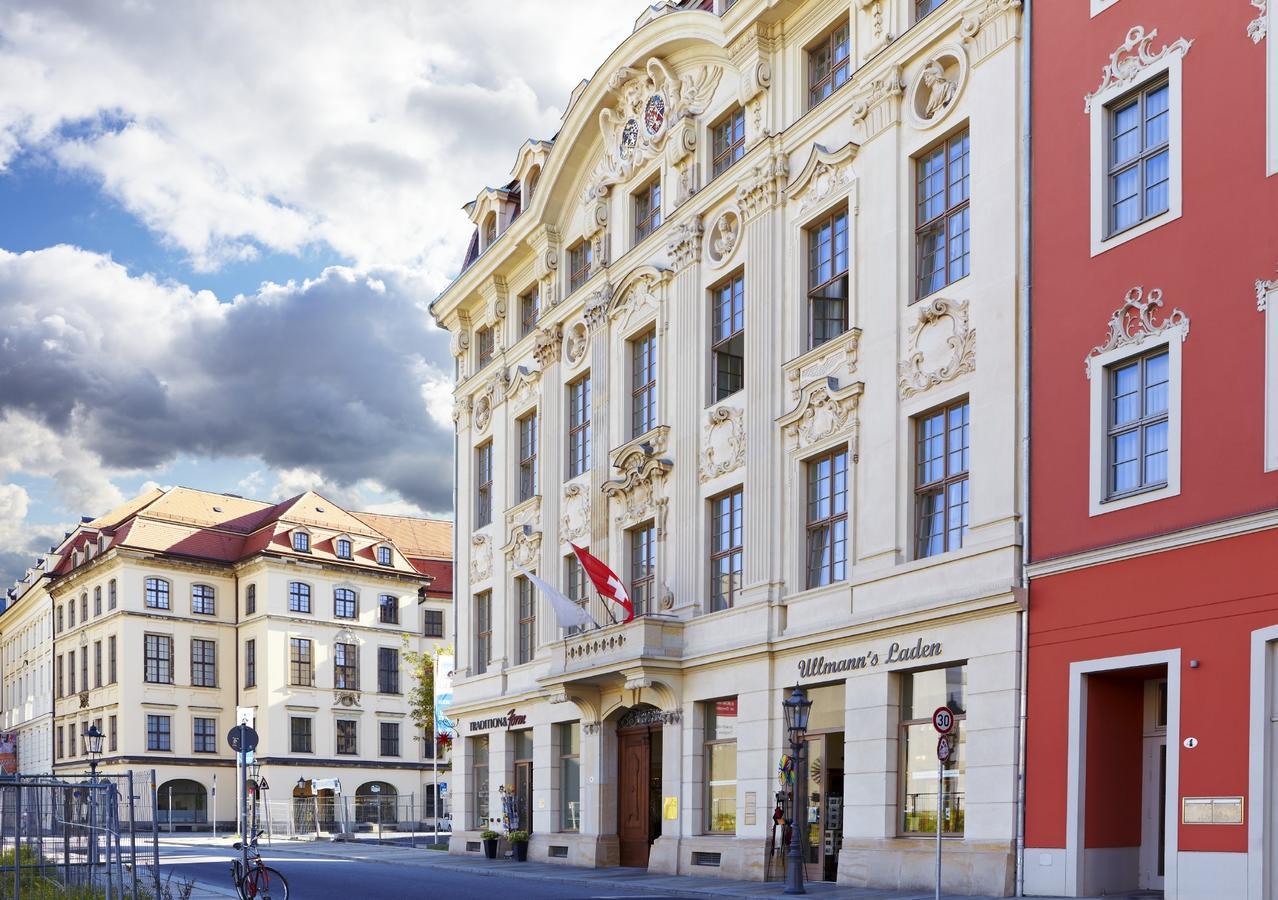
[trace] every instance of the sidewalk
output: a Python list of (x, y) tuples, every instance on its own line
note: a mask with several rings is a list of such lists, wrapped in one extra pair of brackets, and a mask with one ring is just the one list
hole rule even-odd
[[(604, 894), (610, 885), (649, 891), (666, 896), (759, 898), (783, 896), (783, 885), (778, 882), (766, 883), (687, 875), (674, 876), (651, 874), (645, 869), (616, 867), (595, 869), (536, 862), (517, 863), (507, 859), (490, 860), (474, 856), (454, 856), (445, 852), (365, 843), (329, 842), (297, 842), (284, 840), (261, 848), (264, 855), (294, 855), (298, 857), (339, 858), (386, 864), (438, 869), (490, 876), (508, 876), (596, 887)], [(907, 890), (865, 889), (820, 882), (806, 882), (807, 894), (827, 900), (934, 900), (931, 889)], [(993, 900), (965, 895), (943, 894), (944, 900)], [(181, 842), (196, 846), (208, 846), (213, 841), (195, 842), (190, 840)]]

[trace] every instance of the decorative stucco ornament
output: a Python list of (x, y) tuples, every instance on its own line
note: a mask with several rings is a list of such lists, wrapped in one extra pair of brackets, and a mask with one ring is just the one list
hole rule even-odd
[(569, 365), (574, 366), (578, 364), (585, 358), (589, 345), (589, 329), (584, 321), (578, 321), (568, 328), (564, 336), (564, 355)]
[(1090, 351), (1084, 359), (1085, 371), (1089, 379), (1091, 374), (1090, 359), (1116, 348), (1130, 345), (1138, 346), (1150, 338), (1172, 329), (1179, 329), (1182, 342), (1187, 338), (1190, 327), (1190, 318), (1177, 307), (1160, 320), (1154, 319), (1163, 306), (1161, 289), (1151, 289), (1146, 300), (1143, 287), (1137, 285), (1127, 292), (1124, 302), (1111, 316), (1107, 340)]
[(909, 328), (908, 355), (899, 365), (899, 396), (903, 400), (975, 370), (976, 334), (969, 324), (968, 301), (956, 302), (941, 297), (921, 305), (917, 321)]
[(491, 574), (492, 563), (491, 540), (486, 534), (473, 534), (471, 540), (471, 554), (470, 577), (472, 582), (480, 582), (488, 579)]
[(1251, 0), (1251, 4), (1260, 14), (1247, 25), (1247, 33), (1254, 43), (1258, 44), (1267, 38), (1268, 19), (1267, 8), (1268, 0)]
[(722, 267), (732, 258), (740, 242), (742, 224), (740, 214), (734, 209), (727, 209), (719, 214), (706, 235), (705, 255), (713, 268)]
[(928, 92), (923, 117), (927, 119), (933, 119), (952, 103), (957, 93), (957, 80), (951, 80), (946, 77), (944, 68), (938, 60), (933, 59), (926, 64), (922, 72), (923, 85)]
[(728, 405), (716, 407), (709, 412), (703, 432), (699, 477), (703, 483), (737, 470), (745, 461), (746, 440), (743, 409)]
[(1110, 62), (1104, 66), (1099, 86), (1085, 97), (1084, 108), (1085, 113), (1090, 113), (1093, 99), (1114, 87), (1124, 88), (1135, 84), (1148, 68), (1169, 55), (1184, 56), (1194, 43), (1182, 37), (1156, 52), (1152, 51), (1152, 42), (1158, 34), (1157, 28), (1147, 33), (1142, 26), (1136, 25), (1129, 30), (1123, 43), (1110, 56)]
[(565, 485), (563, 492), (560, 542), (578, 542), (589, 535), (590, 521), (590, 497), (588, 485), (574, 483)]

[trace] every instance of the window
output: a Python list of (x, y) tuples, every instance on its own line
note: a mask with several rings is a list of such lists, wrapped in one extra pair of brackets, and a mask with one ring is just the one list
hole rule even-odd
[(847, 529), (847, 453), (845, 448), (839, 448), (807, 461), (807, 587), (812, 589), (846, 579)]
[(311, 589), (308, 584), (299, 582), (291, 582), (289, 586), (289, 609), (293, 612), (311, 613)]
[(492, 515), (493, 447), (490, 441), (476, 448), (475, 452), (476, 484), (476, 527), (483, 527), (491, 523)]
[(117, 608), (117, 581), (113, 579), (108, 582), (108, 609), (113, 610)]
[(377, 548), (377, 560), (380, 565), (385, 566), (391, 566), (393, 561), (393, 553), (389, 546), (382, 545)]
[(292, 546), (295, 551), (299, 552), (310, 553), (310, 547), (309, 534), (304, 531), (295, 531), (292, 536)]
[(113, 752), (118, 751), (118, 723), (117, 716), (113, 715), (108, 717), (108, 741), (109, 745), (108, 749)]
[(118, 682), (117, 671), (117, 637), (113, 635), (108, 637), (108, 666), (109, 684), (114, 684)]
[(353, 619), (357, 617), (357, 594), (351, 589), (339, 588), (334, 590), (334, 616), (340, 618)]
[(94, 642), (94, 687), (99, 688), (103, 686), (103, 651), (101, 640)]
[(849, 265), (848, 242), (848, 215), (846, 210), (838, 210), (806, 229), (808, 263), (809, 347), (814, 348), (843, 334), (848, 329)]
[(538, 443), (537, 426), (537, 415), (535, 411), (518, 420), (519, 450), (519, 498), (521, 502), (532, 498), (537, 492), (537, 447)]
[(656, 333), (654, 328), (630, 342), (631, 360), (631, 437), (635, 438), (656, 427), (657, 400), (656, 385), (657, 374), (656, 353)]
[(477, 369), (482, 369), (491, 362), (494, 354), (494, 329), (488, 325), (477, 328), (475, 333), (476, 339)]
[(380, 722), (379, 726), (380, 736), (380, 755), (390, 757), (400, 757), (400, 725), (396, 722)]
[(808, 49), (808, 108), (814, 107), (848, 81), (850, 72), (849, 45), (850, 24), (843, 21), (818, 42)]
[(521, 337), (531, 334), (536, 327), (540, 314), (539, 289), (535, 286), (519, 297), (520, 321)]
[(487, 671), (487, 667), (491, 660), (491, 644), (492, 636), (491, 613), (491, 591), (484, 591), (475, 596), (475, 618), (476, 636), (474, 670), (475, 674), (482, 674)]
[(63, 609), (60, 605), (56, 611), (56, 622), (55, 633), (61, 633), (64, 629), (64, 620)]
[(357, 721), (353, 720), (337, 719), (336, 724), (336, 753), (340, 755), (357, 755), (358, 751), (357, 732)]
[(216, 729), (216, 718), (194, 717), (193, 722), (193, 752), (198, 753), (215, 753), (217, 748)]
[(744, 388), (744, 275), (737, 274), (712, 290), (712, 342), (713, 374), (712, 397), (715, 403)]
[(350, 540), (346, 538), (338, 538), (335, 543), (335, 554), (339, 559), (350, 560), (352, 557), (352, 544)]
[(474, 786), (474, 807), (476, 816), (475, 827), (487, 827), (489, 823), (490, 802), (489, 791), (489, 740), (487, 736), (469, 738), (472, 743), (472, 782)]
[(313, 721), (310, 717), (290, 717), (290, 752), (297, 753), (313, 753)]
[(62, 759), (64, 755), (64, 726), (59, 725), (56, 730), (55, 753), (55, 759)]
[(191, 667), (191, 682), (193, 686), (216, 687), (216, 641), (200, 639), (193, 639), (191, 643), (192, 660)]
[(152, 751), (171, 751), (171, 716), (147, 714), (147, 750)]
[(970, 419), (969, 402), (965, 399), (919, 417), (915, 421), (916, 458), (917, 558), (923, 558), (962, 548), (968, 530)]
[(255, 639), (249, 639), (245, 641), (244, 654), (244, 684), (245, 688), (256, 687), (256, 644)]
[(80, 598), (80, 606), (81, 612), (80, 619), (82, 623), (87, 622), (89, 617), (88, 608), (88, 593), (83, 593)]
[(173, 640), (171, 636), (151, 634), (145, 634), (144, 639), (144, 680), (149, 683), (173, 684)]
[(312, 641), (304, 638), (290, 638), (290, 685), (314, 686), (313, 668)]
[[(565, 593), (568, 598), (585, 609), (589, 597), (586, 576), (580, 561), (574, 553), (570, 553), (565, 558), (566, 575), (565, 580), (566, 589)], [(566, 636), (579, 633), (585, 629), (577, 626), (572, 626), (566, 630)]]
[(705, 750), (707, 797), (707, 832), (735, 833), (737, 784), (736, 726), (738, 711), (737, 697), (705, 702)]
[(94, 588), (93, 596), (94, 600), (93, 604), (95, 617), (101, 615), (103, 611), (102, 604), (102, 590), (100, 586)]
[(635, 243), (638, 243), (655, 231), (661, 225), (661, 186), (659, 177), (649, 183), (633, 196), (635, 216)]
[(484, 233), (484, 244), (485, 248), (491, 245), (495, 240), (497, 236), (497, 224), (495, 214), (491, 214), (485, 222)]
[(712, 127), (712, 177), (717, 177), (743, 156), (745, 151), (745, 141), (744, 112), (741, 107), (736, 107), (726, 116)]
[(214, 589), (207, 585), (192, 585), (192, 614), (215, 615)]
[(59, 698), (66, 696), (64, 693), (64, 662), (63, 658), (60, 654), (55, 661), (55, 696)]
[(423, 613), (424, 618), (423, 631), (423, 636), (431, 638), (444, 638), (444, 611), (436, 609), (426, 609)]
[(1170, 202), (1170, 85), (1165, 79), (1151, 86), (1146, 86), (1110, 105), (1106, 111), (1108, 122), (1108, 219), (1106, 236), (1110, 237), (1168, 211)]
[(379, 621), (384, 624), (399, 624), (399, 601), (397, 597), (390, 595), (381, 595), (379, 598)]
[(399, 652), (396, 648), (378, 647), (378, 689), (380, 693), (389, 694), (398, 694), (400, 690), (400, 677)]
[[(901, 707), (899, 731), (900, 762), (899, 815), (900, 829), (903, 834), (935, 834), (939, 806), (943, 833), (962, 835), (964, 828), (964, 792), (966, 747), (965, 710), (966, 671), (963, 664), (949, 667), (901, 674)], [(938, 739), (931, 723), (932, 713), (943, 704), (954, 712), (957, 745), (944, 765), (942, 779), (944, 798), (938, 805), (936, 744)]]
[(573, 478), (586, 472), (590, 469), (591, 443), (591, 380), (588, 373), (569, 385), (568, 390), (568, 407), (569, 420), (568, 443), (568, 477)]
[(256, 585), (251, 584), (246, 587), (245, 606), (245, 616), (256, 614)]
[(582, 240), (568, 250), (569, 272), (569, 289), (570, 293), (577, 290), (588, 281), (591, 273), (592, 259), (592, 250), (588, 241)]
[(334, 646), (334, 688), (340, 690), (359, 690), (359, 682), (358, 647), (354, 644), (337, 642)]
[(68, 628), (74, 628), (76, 619), (76, 608), (74, 598), (66, 604), (67, 612), (67, 618)]
[(536, 602), (534, 585), (526, 578), (519, 576), (516, 580), (517, 595), (518, 629), (518, 663), (526, 663), (532, 661), (536, 650)]
[(68, 695), (73, 695), (77, 693), (76, 688), (76, 668), (75, 664), (76, 658), (76, 651), (72, 650), (67, 654), (68, 690)]
[(1114, 499), (1166, 486), (1168, 482), (1169, 428), (1169, 354), (1166, 347), (1152, 353), (1111, 366), (1107, 372), (1108, 389), (1106, 446), (1107, 452), (1106, 499)]
[(742, 512), (743, 491), (740, 487), (711, 500), (711, 546), (710, 559), (711, 581), (711, 611), (717, 611), (732, 607), (741, 588), (742, 570), (743, 518)]
[(921, 20), (933, 11), (941, 6), (944, 0), (915, 0), (915, 21)]
[(576, 831), (580, 830), (581, 812), (580, 727), (578, 721), (556, 724), (560, 757), (560, 771), (561, 831)]
[(650, 522), (628, 532), (630, 556), (630, 594), (635, 616), (645, 615), (652, 607), (654, 587), (656, 542), (655, 541), (655, 525)]
[(88, 647), (82, 649), (80, 656), (81, 676), (80, 675), (81, 691), (89, 691), (89, 660)]
[(917, 209), (916, 238), (918, 262), (917, 300), (923, 298), (968, 275), (970, 270), (970, 231), (969, 208), (970, 186), (969, 133), (965, 131), (917, 160)]
[[(166, 610), (170, 608), (170, 600), (169, 596), (170, 590), (169, 583), (163, 579), (151, 577), (145, 580), (145, 605), (149, 608)], [(74, 610), (72, 606), (71, 625), (74, 625)]]

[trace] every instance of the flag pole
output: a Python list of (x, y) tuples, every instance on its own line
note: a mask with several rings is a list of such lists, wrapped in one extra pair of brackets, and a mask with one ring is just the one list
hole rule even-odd
[[(610, 620), (613, 625), (618, 624), (616, 619), (606, 601), (601, 598), (597, 589), (592, 588), (592, 590), (607, 614)], [(599, 627), (602, 628), (601, 624)]]

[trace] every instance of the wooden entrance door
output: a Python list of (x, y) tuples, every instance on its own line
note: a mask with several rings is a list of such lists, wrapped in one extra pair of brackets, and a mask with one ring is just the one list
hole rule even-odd
[(618, 768), (618, 829), (620, 860), (621, 866), (647, 867), (651, 840), (650, 827), (650, 793), (651, 737), (647, 728), (618, 732), (619, 757)]

